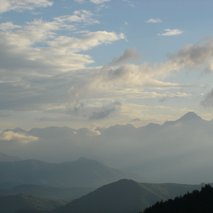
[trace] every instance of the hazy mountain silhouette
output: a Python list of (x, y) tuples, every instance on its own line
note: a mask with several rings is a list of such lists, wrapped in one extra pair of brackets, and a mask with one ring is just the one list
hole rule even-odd
[(0, 212), (4, 213), (8, 213), (25, 212), (38, 212), (42, 211), (43, 212), (47, 212), (56, 208), (63, 204), (63, 203), (56, 201), (38, 198), (38, 197), (29, 196), (21, 195), (11, 195), (7, 196), (0, 196)]
[(0, 152), (0, 161), (16, 161), (21, 160), (21, 158), (14, 156), (10, 156)]
[(181, 117), (175, 121), (168, 121), (163, 124), (166, 125), (172, 125), (180, 123), (187, 125), (192, 124), (190, 125), (204, 124), (205, 122), (205, 120), (204, 120), (199, 116), (195, 113), (193, 112), (189, 112), (185, 114)]
[(13, 141), (6, 142), (0, 141), (0, 150), (3, 152), (23, 157), (25, 159), (33, 158), (51, 162), (59, 162), (75, 160), (82, 156), (99, 161), (116, 168), (120, 168), (128, 173), (136, 173), (143, 178), (138, 179), (149, 182), (167, 182), (190, 183), (195, 183), (208, 182), (212, 181), (213, 172), (211, 163), (213, 160), (213, 156), (211, 152), (213, 148), (212, 137), (213, 139), (213, 121), (208, 121), (203, 119), (192, 111), (173, 121), (168, 121), (162, 124), (150, 124), (144, 127), (137, 128), (131, 125), (117, 125), (105, 128), (97, 128), (93, 130), (84, 128), (76, 130), (66, 127), (57, 127), (37, 128), (24, 132), (24, 130), (14, 129), (14, 131), (20, 131), (28, 136), (35, 136), (39, 141), (31, 142), (25, 144)]
[(0, 178), (0, 183), (13, 183), (14, 185), (27, 184), (39, 184), (52, 186), (67, 187), (96, 187), (119, 179), (124, 177), (125, 175), (121, 172), (115, 169), (106, 166), (96, 161), (95, 161), (82, 158), (76, 161), (60, 163), (49, 163), (36, 160), (29, 160), (9, 162), (0, 162), (0, 169), (1, 173)]
[(124, 179), (104, 186), (80, 198), (75, 200), (68, 204), (63, 207), (56, 210), (53, 212), (60, 213), (68, 213), (72, 212), (77, 213), (83, 213), (87, 212), (98, 213), (124, 213), (139, 212), (139, 210), (144, 209), (158, 201), (163, 200), (177, 196), (185, 193), (194, 189), (200, 188), (200, 186), (196, 185), (167, 184), (151, 184), (145, 183), (141, 184), (136, 182), (132, 180), (128, 180)]
[(14, 195), (18, 194), (29, 195), (38, 197), (43, 198), (58, 200), (62, 200), (68, 202), (69, 200), (69, 202), (86, 194), (87, 194), (95, 189), (94, 188), (84, 187), (71, 187), (73, 188), (65, 187), (54, 187), (43, 185), (23, 184), (24, 185), (20, 185), (13, 187), (8, 186), (0, 189), (0, 195)]
[(187, 194), (181, 197), (178, 197), (173, 200), (169, 200), (165, 202), (158, 202), (154, 205), (151, 207), (147, 208), (144, 212), (145, 213), (181, 213), (202, 213), (212, 213), (213, 211), (213, 189), (209, 184), (201, 189), (201, 191), (197, 191), (197, 190)]

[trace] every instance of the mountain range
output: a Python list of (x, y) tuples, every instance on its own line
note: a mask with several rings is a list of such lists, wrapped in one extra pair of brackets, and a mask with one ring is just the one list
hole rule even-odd
[(44, 185), (56, 187), (86, 187), (95, 188), (104, 184), (112, 182), (120, 179), (125, 177), (124, 173), (120, 171), (106, 166), (94, 160), (90, 160), (83, 158), (78, 159), (80, 160), (70, 162), (56, 163), (51, 163), (35, 160), (8, 161), (4, 161), (0, 162), (0, 173), (1, 171), (0, 180), (0, 185), (7, 185), (7, 184), (15, 186), (25, 184), (31, 184)]
[(94, 188), (86, 187), (56, 187), (44, 185), (26, 184), (18, 185), (14, 186), (13, 184), (2, 184), (0, 187), (0, 196), (11, 195), (16, 195), (20, 194), (25, 195), (29, 195), (35, 197), (43, 198), (47, 199), (64, 201), (65, 202), (69, 202), (82, 196), (94, 190)]
[[(212, 137), (213, 139), (213, 121), (208, 121), (203, 119), (193, 112), (189, 112), (176, 120), (172, 121), (167, 121), (162, 124), (150, 124), (146, 126), (137, 128), (131, 125), (118, 125), (102, 128), (89, 129), (85, 128), (76, 130), (68, 127), (57, 127), (35, 128), (28, 131), (19, 128), (6, 130), (1, 133), (0, 148), (1, 152), (26, 159), (32, 158), (50, 162), (56, 162), (73, 161), (83, 156), (89, 159), (93, 159), (119, 169), (128, 173), (134, 173), (141, 177), (141, 180), (148, 182), (167, 182), (192, 183), (211, 182), (213, 174), (212, 162), (213, 158), (211, 151), (213, 148)], [(11, 140), (5, 140), (3, 136), (5, 132), (9, 134)], [(24, 142), (20, 141), (24, 137)], [(19, 137), (17, 140), (17, 133)]]

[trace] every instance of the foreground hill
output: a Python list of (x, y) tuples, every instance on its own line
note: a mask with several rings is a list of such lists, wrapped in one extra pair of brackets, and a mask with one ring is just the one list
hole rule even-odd
[(203, 187), (200, 192), (196, 190), (189, 194), (187, 194), (182, 197), (178, 197), (173, 200), (169, 200), (165, 202), (159, 202), (152, 206), (153, 207), (148, 208), (143, 212), (146, 213), (180, 213), (178, 212), (185, 213), (212, 213), (213, 211), (213, 189), (211, 186), (207, 185), (208, 186)]
[(11, 195), (9, 196), (0, 196), (0, 212), (5, 213), (27, 212), (47, 212), (54, 209), (59, 206), (63, 204), (61, 202), (44, 199), (39, 198), (31, 196), (19, 195)]
[(68, 187), (96, 187), (123, 178), (125, 175), (121, 172), (115, 169), (110, 168), (96, 161), (95, 161), (82, 158), (74, 162), (54, 163), (49, 163), (36, 160), (29, 160), (9, 162), (0, 162), (0, 169), (1, 173), (0, 178), (0, 185), (13, 183), (13, 185), (30, 184), (36, 184), (53, 186)]
[(168, 184), (141, 184), (131, 180), (121, 180), (116, 182), (106, 185), (98, 189), (93, 192), (78, 199), (73, 201), (65, 206), (54, 211), (56, 213), (68, 213), (72, 212), (77, 213), (83, 213), (87, 212), (96, 213), (126, 213), (139, 212), (139, 210), (144, 209), (158, 201), (167, 199), (175, 196), (180, 195), (199, 187), (198, 185), (194, 185)]

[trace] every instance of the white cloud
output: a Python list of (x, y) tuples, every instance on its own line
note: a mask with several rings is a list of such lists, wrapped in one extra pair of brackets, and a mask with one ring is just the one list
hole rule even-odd
[(183, 34), (183, 31), (179, 29), (165, 29), (163, 32), (158, 34), (158, 35), (163, 36), (177, 36)]
[(162, 20), (158, 18), (151, 18), (147, 20), (146, 23), (151, 24), (155, 24), (162, 23)]
[(0, 30), (3, 31), (7, 31), (14, 30), (22, 27), (19, 27), (21, 26), (16, 25), (11, 22), (3, 22), (5, 23), (0, 23)]
[(29, 10), (33, 10), (34, 8), (41, 7), (47, 7), (52, 5), (53, 3), (53, 1), (51, 0), (0, 0), (0, 13), (4, 13), (12, 10), (17, 11)]
[[(3, 47), (7, 47), (7, 54), (3, 53), (4, 59), (3, 64), (8, 61), (8, 65), (10, 68), (15, 61), (20, 65), (15, 67), (18, 70), (24, 69), (21, 66), (21, 61), (27, 62), (29, 67), (31, 63), (34, 66), (31, 68), (35, 70), (36, 62), (38, 66), (38, 70), (42, 69), (41, 65), (43, 65), (43, 70), (50, 71), (48, 70), (67, 71), (76, 70), (85, 68), (85, 66), (94, 62), (90, 56), (83, 52), (103, 44), (110, 44), (115, 41), (124, 39), (125, 37), (123, 33), (118, 34), (114, 32), (102, 31), (96, 31), (92, 32), (85, 30), (78, 31), (78, 24), (82, 28), (86, 24), (95, 24), (99, 21), (93, 19), (93, 14), (89, 11), (83, 10), (73, 11), (73, 14), (54, 18), (52, 21), (45, 21), (41, 19), (34, 20), (25, 24), (24, 26), (19, 26), (9, 22), (2, 23), (0, 26), (0, 35), (2, 48), (0, 49), (3, 51)], [(69, 35), (62, 35), (60, 32), (61, 30), (69, 32)], [(6, 66), (0, 68), (6, 69)], [(22, 56), (23, 60), (20, 60)], [(15, 60), (16, 57), (19, 60)]]
[(111, 0), (90, 0), (90, 2), (98, 5), (103, 4), (110, 1)]
[(94, 19), (93, 16), (94, 16), (92, 12), (87, 10), (75, 10), (72, 15), (68, 15), (56, 17), (54, 20), (60, 24), (65, 25), (65, 28), (68, 28), (68, 24), (79, 23), (84, 24), (82, 23), (89, 24), (94, 24), (99, 23), (98, 20)]
[[(169, 71), (168, 70), (170, 67), (163, 64), (161, 66), (155, 66), (143, 64), (144, 65), (126, 64), (120, 64), (122, 65), (111, 66), (113, 65), (106, 66), (101, 69), (97, 69), (87, 75), (85, 75), (86, 77), (82, 82), (72, 87), (72, 92), (74, 98), (75, 96), (77, 100), (90, 99), (95, 100), (103, 98), (107, 99), (119, 99), (123, 96), (125, 100), (127, 100), (140, 94), (143, 99), (143, 92), (145, 88), (152, 88), (154, 91), (159, 88), (178, 88), (183, 87), (179, 84), (174, 82), (169, 82), (164, 80), (168, 75)], [(165, 76), (165, 72), (167, 73)]]
[(110, 32), (102, 30), (92, 32), (84, 29), (89, 24), (95, 24), (99, 21), (93, 18), (93, 13), (85, 10), (78, 10), (69, 15), (56, 17), (48, 21), (41, 19), (36, 19), (21, 25), (16, 25), (11, 22), (5, 22), (0, 24), (0, 73), (1, 77), (0, 84), (0, 109), (14, 111), (18, 110), (23, 111), (32, 111), (41, 113), (51, 107), (56, 107), (60, 105), (66, 106), (72, 103), (76, 100), (75, 95), (73, 91), (82, 84), (87, 81), (87, 76), (91, 76), (96, 68), (90, 70), (86, 67), (94, 62), (88, 51), (98, 46), (110, 44), (114, 42), (126, 38), (123, 33)]
[(20, 132), (15, 132), (11, 130), (7, 130), (9, 131), (3, 131), (0, 136), (1, 136), (1, 140), (6, 141), (13, 141), (17, 142), (26, 143), (37, 141), (39, 138), (35, 136), (28, 135)]
[(89, 2), (97, 5), (102, 5), (110, 1), (111, 0), (75, 0), (76, 2), (81, 3)]

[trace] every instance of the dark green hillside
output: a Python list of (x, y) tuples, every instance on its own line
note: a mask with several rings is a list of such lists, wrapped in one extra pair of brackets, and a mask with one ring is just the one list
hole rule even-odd
[(59, 209), (54, 212), (61, 213), (70, 213), (68, 212), (81, 213), (89, 212), (96, 213), (126, 213), (137, 212), (142, 209), (144, 209), (158, 201), (163, 200), (174, 197), (178, 195), (181, 195), (187, 192), (200, 187), (201, 186), (195, 185), (169, 184), (151, 184), (145, 183), (141, 184), (131, 180), (121, 180), (116, 182), (106, 185), (87, 195), (75, 200), (64, 207)]
[(190, 192), (196, 189), (200, 189), (201, 187), (201, 185), (194, 185), (184, 184), (166, 183), (157, 184), (153, 183), (142, 183), (140, 184), (143, 189), (148, 191), (152, 193), (157, 195), (161, 200), (166, 200), (172, 198), (176, 198), (174, 197), (179, 196), (185, 194), (186, 192)]
[(147, 206), (150, 202), (153, 203), (158, 200), (157, 196), (142, 190), (142, 189), (138, 183), (131, 180), (121, 180), (111, 184), (106, 185), (91, 193), (81, 198), (74, 201), (62, 208), (54, 212), (61, 213), (68, 213), (72, 212), (77, 213), (83, 213), (87, 212), (94, 213), (128, 213), (135, 212), (140, 210), (141, 206)]
[(192, 213), (212, 213), (213, 211), (213, 188), (209, 185), (207, 185), (201, 189), (201, 191), (196, 190), (181, 197), (178, 197), (172, 200), (171, 199), (167, 201), (163, 202), (157, 202), (156, 204), (151, 207), (147, 208), (144, 212), (145, 213)]

